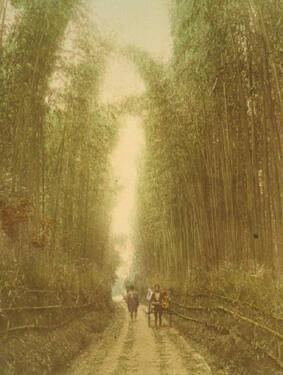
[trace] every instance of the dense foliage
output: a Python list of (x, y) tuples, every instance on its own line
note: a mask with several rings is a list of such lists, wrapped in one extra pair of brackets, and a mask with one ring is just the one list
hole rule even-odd
[(282, 169), (282, 120), (283, 116), (282, 97), (283, 69), (282, 60), (283, 26), (283, 2), (275, 0), (230, 1), (226, 0), (174, 0), (172, 6), (173, 59), (168, 66), (161, 66), (140, 51), (130, 51), (132, 57), (137, 64), (147, 84), (147, 114), (145, 118), (146, 144), (146, 154), (139, 186), (139, 206), (136, 235), (137, 253), (136, 263), (142, 277), (151, 282), (155, 280), (167, 280), (169, 284), (183, 285), (185, 280), (199, 279), (209, 272), (214, 273), (224, 267), (243, 269), (254, 274), (260, 267), (278, 277), (283, 272)]
[(0, 91), (0, 124), (1, 140), (0, 144), (1, 222), (0, 241), (1, 245), (0, 264), (1, 269), (0, 288), (3, 304), (29, 303), (23, 290), (55, 290), (59, 296), (81, 303), (94, 300), (98, 294), (102, 294), (104, 300), (109, 298), (117, 260), (111, 255), (112, 245), (109, 238), (110, 215), (113, 199), (113, 186), (110, 174), (109, 157), (116, 137), (116, 124), (109, 110), (99, 103), (99, 87), (103, 72), (104, 61), (108, 51), (107, 45), (97, 30), (85, 5), (76, 0), (36, 0), (32, 1), (14, 1), (16, 18), (4, 39), (1, 49)]

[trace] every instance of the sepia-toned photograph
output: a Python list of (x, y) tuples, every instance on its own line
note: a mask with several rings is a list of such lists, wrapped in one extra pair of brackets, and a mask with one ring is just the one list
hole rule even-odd
[(283, 0), (0, 0), (0, 375), (283, 375)]

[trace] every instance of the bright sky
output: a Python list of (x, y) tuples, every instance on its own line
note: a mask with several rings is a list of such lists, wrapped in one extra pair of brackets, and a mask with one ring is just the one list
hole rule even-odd
[(137, 165), (139, 161), (144, 143), (144, 136), (141, 121), (139, 118), (128, 115), (121, 118), (121, 126), (118, 144), (117, 145), (112, 156), (112, 164), (114, 176), (122, 186), (113, 215), (112, 232), (116, 235), (122, 234), (129, 235), (130, 229), (130, 217), (135, 205), (135, 195), (137, 179)]
[[(168, 0), (90, 0), (94, 2), (97, 16), (100, 27), (120, 46), (134, 45), (148, 52), (153, 56), (158, 59), (165, 62), (169, 60), (171, 52), (171, 44)], [(103, 100), (110, 102), (126, 96), (141, 93), (144, 88), (144, 84), (138, 75), (134, 66), (124, 58), (113, 54), (109, 59), (106, 75), (107, 78), (104, 87), (103, 96)]]
[(133, 44), (138, 47), (142, 48), (149, 52), (156, 57), (168, 59), (170, 56), (170, 29), (169, 25), (168, 0), (92, 0), (95, 6), (99, 21), (107, 29), (115, 36), (119, 43), (124, 44)]
[[(167, 0), (90, 0), (94, 4), (100, 28), (114, 39), (118, 45), (123, 46), (131, 44), (143, 49), (159, 60), (168, 61), (171, 52), (170, 39), (170, 27)], [(132, 116), (124, 116), (120, 119), (121, 127), (118, 143), (112, 157), (113, 174), (122, 188), (118, 195), (112, 218), (112, 231), (114, 235), (122, 234), (127, 236), (128, 241), (124, 248), (119, 249), (122, 261), (121, 266), (117, 272), (119, 277), (124, 278), (128, 276), (134, 249), (131, 240), (132, 220), (135, 207), (138, 162), (141, 156), (144, 143), (144, 137), (141, 120)], [(101, 92), (101, 100), (106, 103), (112, 103), (120, 100), (128, 96), (140, 94), (144, 91), (144, 85), (134, 66), (123, 57), (113, 54), (108, 60), (104, 83)]]
[(137, 175), (137, 168), (144, 145), (144, 136), (141, 121), (139, 118), (128, 115), (121, 118), (121, 126), (119, 140), (116, 148), (112, 156), (112, 165), (114, 178), (118, 180), (119, 185), (121, 185), (121, 189), (118, 194), (117, 202), (112, 215), (112, 231), (113, 235), (119, 235), (124, 234), (127, 238), (127, 242), (121, 247), (117, 248), (121, 257), (121, 265), (117, 271), (118, 277), (125, 278), (128, 274), (130, 269), (132, 257), (134, 249), (131, 239), (131, 219), (135, 210)]

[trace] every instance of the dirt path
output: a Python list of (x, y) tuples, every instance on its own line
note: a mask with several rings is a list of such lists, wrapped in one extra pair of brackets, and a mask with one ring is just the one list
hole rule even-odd
[(211, 375), (211, 371), (205, 361), (178, 333), (175, 329), (165, 326), (160, 329), (148, 328), (147, 321), (147, 317), (142, 308), (139, 313), (137, 322), (131, 322), (125, 309), (121, 309), (120, 315), (114, 323), (105, 332), (102, 339), (98, 345), (94, 343), (80, 356), (72, 363), (70, 368), (61, 374), (68, 375), (88, 375), (92, 374), (99, 375), (183, 375), (187, 374), (194, 375)]

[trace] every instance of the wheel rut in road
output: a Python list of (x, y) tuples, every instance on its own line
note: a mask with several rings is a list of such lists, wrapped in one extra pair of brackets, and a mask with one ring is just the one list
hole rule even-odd
[(136, 375), (211, 375), (212, 373), (208, 365), (204, 359), (179, 333), (175, 328), (170, 327), (166, 324), (162, 327), (157, 329), (148, 327), (147, 316), (141, 307), (137, 320), (132, 322), (129, 317), (125, 309), (121, 307), (117, 318), (105, 331), (102, 338), (99, 343), (94, 342), (79, 356), (73, 362), (68, 369), (60, 374), (65, 375)]

